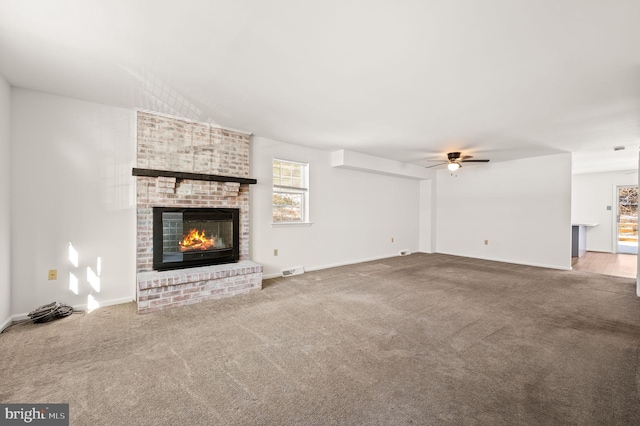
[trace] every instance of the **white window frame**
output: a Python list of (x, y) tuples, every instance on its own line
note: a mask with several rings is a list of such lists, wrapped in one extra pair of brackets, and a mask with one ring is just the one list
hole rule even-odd
[[(272, 175), (272, 226), (309, 226), (312, 224), (309, 220), (309, 164), (307, 163), (282, 159), (273, 157), (271, 165)], [(274, 211), (273, 196), (277, 193), (287, 193), (300, 194), (302, 195), (301, 216), (301, 220), (289, 221), (291, 220), (274, 220)], [(304, 186), (300, 188), (281, 185), (277, 185), (273, 180), (273, 167), (275, 162), (287, 163), (302, 166), (302, 178)]]

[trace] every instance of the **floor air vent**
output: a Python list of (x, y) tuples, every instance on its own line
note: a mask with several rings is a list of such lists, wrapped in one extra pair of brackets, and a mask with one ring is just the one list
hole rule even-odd
[(296, 275), (304, 274), (304, 270), (302, 266), (298, 266), (300, 267), (294, 267), (282, 270), (282, 276), (285, 277)]

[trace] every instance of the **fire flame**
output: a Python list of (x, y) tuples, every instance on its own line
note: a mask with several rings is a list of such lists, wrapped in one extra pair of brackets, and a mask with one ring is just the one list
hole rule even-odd
[(207, 250), (215, 245), (216, 238), (206, 238), (204, 229), (201, 232), (196, 229), (191, 229), (188, 235), (183, 235), (183, 240), (179, 243), (180, 251), (203, 250)]

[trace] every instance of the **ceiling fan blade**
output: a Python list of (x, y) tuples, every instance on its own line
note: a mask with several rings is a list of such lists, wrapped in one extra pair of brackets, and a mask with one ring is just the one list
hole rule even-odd
[(467, 156), (463, 156), (458, 160), (462, 161), (467, 160), (473, 158), (473, 156), (469, 155), (465, 155)]
[(428, 159), (423, 161), (430, 162), (439, 162), (443, 163), (445, 161), (441, 159)]
[(490, 161), (489, 159), (480, 159), (478, 160), (460, 160), (460, 162), (471, 162), (486, 163)]
[(431, 166), (427, 166), (424, 168), (429, 168), (436, 167), (441, 165), (448, 164), (448, 162), (440, 162), (439, 164), (429, 165)]

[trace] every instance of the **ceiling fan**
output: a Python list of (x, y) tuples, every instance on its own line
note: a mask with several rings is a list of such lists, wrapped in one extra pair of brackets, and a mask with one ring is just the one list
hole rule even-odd
[(447, 154), (447, 161), (435, 160), (427, 160), (430, 161), (437, 161), (440, 163), (425, 167), (428, 168), (435, 167), (440, 165), (447, 164), (447, 168), (451, 171), (455, 171), (462, 166), (462, 162), (470, 162), (485, 163), (491, 161), (488, 159), (472, 159), (472, 156), (461, 156), (461, 152), (451, 152)]

